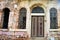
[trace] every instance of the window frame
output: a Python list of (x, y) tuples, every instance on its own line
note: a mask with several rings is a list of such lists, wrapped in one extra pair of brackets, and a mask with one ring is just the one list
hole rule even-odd
[[(2, 23), (2, 29), (8, 29), (9, 27), (7, 24), (7, 28), (3, 28), (4, 22), (4, 14), (5, 16), (4, 11), (5, 10), (7, 9), (9, 11), (9, 15), (10, 15), (10, 9), (7, 7), (5, 7), (4, 9), (3, 7), (2, 14), (3, 12), (2, 17), (3, 17), (2, 20), (3, 20)], [(9, 16), (8, 17), (8, 25), (9, 23)]]
[[(25, 28), (23, 29), (23, 28), (20, 28), (20, 18), (21, 16), (20, 16), (22, 13), (20, 13), (20, 12), (25, 12), (26, 15), (25, 16), (26, 17), (26, 21), (27, 21), (27, 9), (25, 7), (23, 7), (19, 10), (19, 22), (18, 23), (19, 25), (18, 25), (18, 29), (25, 30), (26, 29), (26, 25), (28, 24), (26, 23)], [(24, 9), (25, 11), (23, 11), (22, 9)], [(21, 11), (22, 10), (22, 11)], [(24, 14), (24, 13), (23, 14)]]
[[(57, 22), (59, 21), (57, 20), (57, 9), (55, 8), (54, 7), (50, 8), (50, 29), (58, 29), (58, 23)], [(56, 24), (56, 27), (55, 28), (51, 28), (51, 25), (52, 25), (51, 21), (53, 18), (56, 18), (56, 22), (55, 23)], [(51, 12), (51, 11), (53, 11)], [(54, 15), (52, 16), (52, 15)], [(54, 11), (54, 12), (53, 12)], [(52, 19), (51, 18), (52, 18)], [(56, 23), (57, 23), (57, 24)]]

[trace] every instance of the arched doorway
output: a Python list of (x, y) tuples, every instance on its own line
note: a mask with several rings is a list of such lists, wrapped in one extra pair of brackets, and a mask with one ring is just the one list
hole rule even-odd
[(6, 29), (8, 28), (8, 26), (9, 14), (10, 11), (9, 8), (4, 8), (3, 11), (4, 15), (3, 13), (3, 27), (1, 28)]
[(37, 6), (33, 8), (31, 12), (31, 36), (34, 37), (44, 37), (44, 15), (41, 14), (44, 14), (44, 9), (42, 7), (38, 6)]

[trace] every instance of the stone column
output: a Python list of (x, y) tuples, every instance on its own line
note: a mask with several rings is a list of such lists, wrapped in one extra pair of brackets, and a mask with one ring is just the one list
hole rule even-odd
[(27, 16), (25, 17), (27, 17), (26, 21), (27, 19), (26, 23), (26, 27), (29, 37), (31, 37), (31, 16), (30, 9), (31, 8), (27, 7)]
[(0, 28), (2, 28), (2, 22), (3, 20), (2, 21), (3, 15), (2, 17), (3, 12), (1, 10), (0, 12)]
[(58, 18), (58, 28), (60, 28), (60, 9), (58, 9), (58, 16), (57, 14)]
[(13, 24), (14, 20), (13, 22), (14, 18), (14, 12), (12, 12), (14, 11), (10, 12), (9, 19), (8, 25), (8, 29), (13, 29)]
[(18, 12), (16, 11), (12, 11), (11, 13), (10, 11), (9, 22), (9, 26), (8, 24), (9, 28), (10, 29), (17, 29), (18, 27)]
[(18, 28), (18, 24), (19, 14), (17, 10), (14, 12), (14, 26), (13, 24), (14, 29), (17, 29)]

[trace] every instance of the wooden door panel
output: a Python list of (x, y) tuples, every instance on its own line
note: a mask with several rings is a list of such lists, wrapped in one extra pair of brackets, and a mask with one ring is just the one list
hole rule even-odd
[(42, 17), (38, 17), (38, 26), (39, 24), (38, 28), (39, 28), (38, 32), (38, 36), (42, 36), (43, 34), (43, 28), (44, 22), (43, 24), (44, 18)]
[(38, 36), (43, 36), (44, 30), (44, 17), (38, 16), (32, 16), (31, 25), (32, 25), (31, 29), (32, 27), (32, 36), (36, 37), (36, 36), (40, 37)]
[(32, 25), (32, 33), (33, 31), (32, 36), (36, 36), (36, 34), (37, 28), (36, 30), (37, 26), (36, 28), (37, 24), (37, 17), (32, 17), (32, 22), (33, 20)]

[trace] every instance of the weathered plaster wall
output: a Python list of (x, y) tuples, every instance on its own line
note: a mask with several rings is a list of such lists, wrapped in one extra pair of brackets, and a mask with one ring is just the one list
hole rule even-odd
[(58, 8), (58, 28), (60, 28), (60, 8)]
[(2, 17), (3, 19), (2, 11), (0, 9), (0, 28), (2, 28)]
[[(49, 12), (50, 8), (54, 7), (57, 8), (57, 6), (56, 2), (51, 2), (53, 3), (46, 1), (21, 1), (18, 5), (16, 9), (14, 7), (15, 2), (11, 2), (11, 4), (7, 6), (6, 6), (2, 4), (2, 3), (6, 4), (4, 2), (0, 3), (4, 6), (2, 6), (2, 9), (0, 5), (0, 8), (1, 10), (6, 7), (8, 7), (10, 10), (9, 20), (8, 27), (9, 29), (18, 29), (19, 27), (18, 28), (19, 16), (19, 10), (23, 7), (25, 7), (27, 9), (27, 13), (26, 18), (27, 16), (26, 23), (26, 29), (24, 29), (25, 30), (28, 32), (29, 36), (31, 36), (31, 11), (33, 7), (39, 5), (39, 6), (43, 7), (43, 8), (45, 12), (45, 14), (44, 17), (45, 15), (44, 20), (44, 33), (45, 31), (44, 35), (45, 33), (45, 37), (48, 32), (49, 34), (50, 23), (50, 19), (49, 21), (50, 17), (50, 10)], [(0, 25), (1, 25), (1, 21), (3, 12), (1, 13), (0, 11)], [(58, 21), (58, 26), (60, 23), (60, 21)], [(20, 29), (18, 30), (21, 31), (22, 30), (23, 31), (23, 29)], [(57, 19), (60, 19), (59, 14), (58, 15), (59, 18)], [(36, 4), (37, 4), (38, 5), (36, 5)], [(3, 26), (1, 26), (1, 27), (2, 27)], [(13, 30), (11, 30), (11, 31), (12, 31)]]

